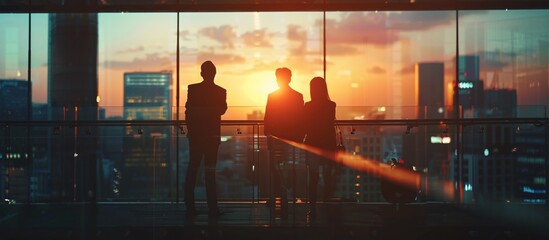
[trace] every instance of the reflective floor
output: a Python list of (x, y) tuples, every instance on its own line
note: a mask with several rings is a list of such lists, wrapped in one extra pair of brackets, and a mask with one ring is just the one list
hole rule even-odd
[(276, 210), (273, 215), (265, 203), (239, 203), (232, 202), (219, 204), (226, 213), (217, 218), (210, 218), (207, 213), (207, 206), (203, 203), (198, 205), (199, 211), (195, 218), (187, 218), (182, 204), (168, 203), (98, 203), (95, 207), (84, 204), (34, 204), (29, 206), (21, 205), (1, 205), (0, 229), (3, 239), (549, 239), (549, 232), (545, 230), (549, 225), (548, 209), (541, 205), (532, 206), (514, 205), (497, 206), (493, 205), (469, 207), (443, 203), (415, 203), (399, 206), (383, 203), (322, 203), (318, 205), (316, 217), (310, 215), (307, 204), (295, 204), (290, 206), (290, 212), (287, 218), (281, 218)]

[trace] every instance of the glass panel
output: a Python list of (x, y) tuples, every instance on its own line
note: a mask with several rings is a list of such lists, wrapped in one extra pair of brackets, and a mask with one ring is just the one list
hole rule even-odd
[[(48, 202), (52, 200), (52, 177), (51, 158), (49, 144), (52, 133), (52, 127), (31, 127), (31, 136), (30, 140), (32, 148), (32, 166), (31, 189), (31, 194), (33, 202)], [(45, 120), (44, 118), (39, 120)]]
[[(202, 81), (200, 74), (200, 65), (207, 60), (211, 60), (217, 67), (216, 83), (227, 89), (227, 102), (230, 107), (239, 107), (230, 109), (222, 118), (226, 120), (247, 119), (247, 115), (252, 114), (258, 110), (264, 111), (264, 107), (269, 93), (277, 89), (275, 70), (281, 67), (289, 67), (292, 71), (292, 80), (290, 86), (304, 95), (305, 100), (309, 99), (308, 83), (315, 76), (322, 76), (322, 27), (319, 23), (322, 19), (322, 13), (314, 12), (241, 12), (239, 13), (180, 13), (180, 69), (181, 73), (180, 106), (184, 106), (187, 94), (187, 85)], [(180, 112), (180, 119), (184, 119), (184, 112)], [(260, 106), (257, 108), (244, 108), (249, 106)]]
[(0, 14), (0, 120), (27, 120), (28, 112), (28, 91), (29, 87), (28, 76), (28, 49), (29, 37), (28, 33), (29, 23), (29, 14)]
[(174, 104), (175, 75), (176, 27), (176, 14), (172, 13), (100, 13), (98, 17), (98, 64), (97, 68), (99, 93), (97, 99), (101, 108), (101, 115), (104, 119), (147, 120), (172, 120), (172, 108)]
[(509, 117), (544, 116), (543, 105), (549, 104), (549, 98), (547, 94), (549, 73), (549, 37), (548, 33), (549, 23), (549, 10), (517, 10), (501, 11), (460, 11), (459, 15), (460, 81), (464, 81), (460, 86), (460, 104), (463, 110), (464, 117)]
[[(28, 69), (28, 43), (29, 14), (0, 14), (0, 121), (27, 121), (29, 115), (28, 102), (29, 104), (28, 93), (29, 88)], [(28, 129), (24, 127), (11, 126), (7, 124), (2, 124), (0, 136), (2, 136), (0, 143), (0, 199), (8, 203), (25, 202), (29, 201), (29, 185), (29, 173), (30, 169), (28, 160), (30, 155), (28, 153), (29, 147), (27, 135)]]
[(1, 163), (0, 167), (2, 171), (2, 182), (0, 185), (2, 192), (2, 201), (9, 203), (22, 203), (30, 201), (30, 193), (32, 185), (30, 175), (29, 156), (28, 151), (29, 147), (28, 136), (27, 137), (28, 129), (25, 127), (13, 127), (7, 126), (1, 129), (3, 130), (2, 135), (4, 139), (2, 140)]
[(49, 38), (50, 38), (48, 14), (31, 14), (31, 63), (32, 91), (33, 113), (33, 120), (48, 120), (48, 70), (49, 66), (48, 62), (49, 46)]
[[(326, 76), (332, 99), (340, 106), (371, 106), (374, 112), (363, 112), (337, 113), (345, 119), (373, 119), (369, 115), (376, 112), (378, 107), (385, 108), (384, 119), (400, 119), (410, 115), (414, 118), (441, 118), (452, 117), (444, 110), (451, 99), (451, 87), (449, 92), (448, 87), (454, 79), (455, 73), (453, 69), (456, 49), (455, 12), (449, 11), (427, 11), (381, 12), (326, 12)], [(412, 111), (424, 109), (426, 106), (429, 110), (428, 114)]]
[(465, 191), (463, 197), (464, 203), (482, 203), (491, 202), (500, 203), (504, 202), (541, 204), (546, 202), (546, 175), (545, 166), (547, 146), (545, 130), (541, 126), (508, 124), (508, 125), (489, 124), (485, 125), (474, 125), (464, 128), (462, 154), (463, 167), (462, 179)]

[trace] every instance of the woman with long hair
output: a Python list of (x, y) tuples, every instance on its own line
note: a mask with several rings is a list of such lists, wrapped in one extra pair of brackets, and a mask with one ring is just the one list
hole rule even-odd
[[(304, 111), (305, 115), (305, 127), (306, 135), (304, 143), (310, 146), (330, 151), (336, 151), (336, 135), (334, 127), (335, 121), (335, 117), (336, 103), (332, 101), (329, 96), (326, 82), (324, 78), (320, 77), (314, 77), (310, 82), (310, 91), (311, 101), (305, 103)], [(317, 190), (320, 177), (320, 169), (322, 166), (323, 172), (323, 180), (324, 184), (323, 193), (324, 201), (332, 197), (335, 185), (334, 172), (334, 165), (333, 161), (324, 157), (309, 153), (307, 154), (309, 174), (309, 197), (310, 209), (309, 213), (313, 218), (316, 214)]]

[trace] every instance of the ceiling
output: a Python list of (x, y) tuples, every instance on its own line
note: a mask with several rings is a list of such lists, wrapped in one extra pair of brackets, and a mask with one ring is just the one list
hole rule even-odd
[(549, 0), (544, 0), (0, 0), (0, 12), (13, 12), (17, 13), (36, 12), (160, 12), (199, 12), (252, 11), (344, 11), (393, 10), (468, 10), (507, 9), (549, 9)]

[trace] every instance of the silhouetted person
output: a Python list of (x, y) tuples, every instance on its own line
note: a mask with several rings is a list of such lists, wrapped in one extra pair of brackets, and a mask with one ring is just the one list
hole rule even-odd
[[(336, 151), (336, 146), (335, 119), (336, 103), (330, 100), (326, 82), (322, 77), (315, 77), (310, 82), (310, 89), (311, 101), (305, 103), (304, 111), (305, 115), (304, 117), (305, 121), (304, 123), (306, 136), (304, 143), (308, 145), (330, 151)], [(317, 191), (317, 186), (319, 182), (320, 167), (323, 167), (324, 192), (323, 190), (324, 201), (332, 196), (335, 184), (334, 171), (334, 164), (331, 160), (319, 155), (307, 153), (307, 157), (309, 166), (309, 195), (310, 213), (313, 217), (316, 213)]]
[(286, 68), (278, 68), (276, 71), (276, 78), (279, 89), (269, 94), (266, 106), (264, 121), (264, 130), (268, 143), (271, 178), (271, 197), (270, 202), (272, 209), (274, 209), (276, 196), (280, 196), (281, 204), (281, 217), (286, 218), (288, 213), (287, 191), (288, 187), (284, 177), (284, 166), (289, 157), (294, 151), (291, 146), (275, 139), (271, 136), (298, 142), (303, 142), (304, 132), (302, 122), (303, 109), (304, 105), (303, 95), (290, 87), (291, 78), (292, 74), (290, 69)]
[(199, 83), (189, 85), (186, 105), (185, 118), (188, 130), (189, 148), (189, 163), (186, 177), (184, 190), (185, 196), (185, 203), (188, 217), (196, 215), (197, 211), (195, 207), (195, 195), (194, 193), (197, 175), (202, 160), (204, 160), (206, 193), (209, 212), (209, 216), (214, 217), (220, 216), (221, 212), (218, 208), (216, 189), (216, 166), (218, 150), (220, 143), (220, 124), (221, 116), (227, 111), (226, 94), (226, 90), (213, 82), (216, 74), (216, 66), (210, 61), (206, 61), (201, 66), (201, 74), (203, 81)]

